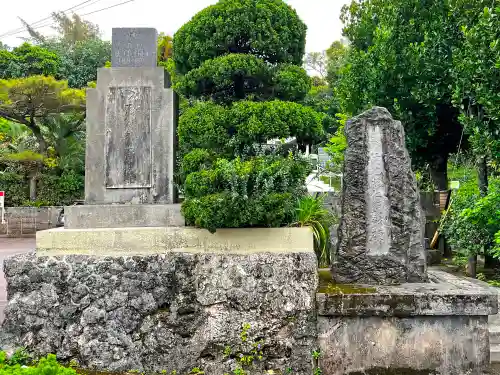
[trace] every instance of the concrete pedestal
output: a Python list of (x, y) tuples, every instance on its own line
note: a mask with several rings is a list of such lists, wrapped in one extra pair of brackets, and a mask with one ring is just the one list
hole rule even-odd
[[(6, 261), (4, 267), (8, 285), (8, 303), (2, 328), (3, 344), (23, 346), (38, 356), (54, 352), (61, 361), (75, 360), (84, 368), (115, 372), (135, 370), (149, 373), (186, 374), (198, 366), (208, 375), (230, 374), (236, 365), (235, 356), (253, 351), (259, 341), (264, 353), (262, 361), (256, 359), (251, 374), (264, 374), (268, 368), (278, 373), (290, 367), (294, 374), (311, 375), (311, 351), (316, 344), (315, 296), (317, 285), (317, 264), (313, 246), (312, 232), (307, 228), (248, 229), (222, 230), (213, 235), (204, 230), (189, 228), (124, 228), (119, 229), (69, 230), (62, 229), (38, 233), (36, 254), (17, 256)], [(242, 342), (241, 335), (243, 324), (249, 324), (247, 339)], [(224, 355), (226, 347), (230, 347), (231, 355)]]
[(181, 213), (181, 204), (115, 204), (113, 205), (95, 205), (69, 206), (65, 208), (65, 227), (68, 229), (111, 228), (148, 227), (184, 227), (185, 221)]
[(318, 343), (323, 355), (319, 363), (325, 375), (398, 374), (481, 375), (489, 365), (490, 354), (488, 324), (488, 315), (496, 314), (498, 310), (496, 293), (477, 284), (440, 271), (429, 271), (429, 283), (403, 284), (399, 286), (321, 286), (317, 298), (318, 320)]

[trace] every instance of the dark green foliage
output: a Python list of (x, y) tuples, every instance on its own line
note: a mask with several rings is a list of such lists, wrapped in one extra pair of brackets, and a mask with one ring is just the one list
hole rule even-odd
[(177, 91), (188, 98), (202, 98), (206, 100), (210, 99), (221, 104), (228, 104), (235, 101), (242, 100), (260, 101), (275, 98), (283, 100), (298, 101), (303, 99), (311, 87), (311, 81), (303, 67), (286, 64), (282, 64), (275, 67), (252, 55), (244, 54), (229, 54), (206, 61), (199, 67), (182, 76), (175, 85)]
[[(59, 206), (72, 204), (74, 201), (83, 199), (84, 193), (84, 176), (71, 172), (66, 172), (59, 176), (45, 172), (40, 174), (37, 180), (37, 202), (41, 202), (45, 205), (50, 205)], [(0, 173), (0, 190), (5, 191), (5, 205), (10, 207), (15, 206), (22, 206), (29, 202), (29, 179), (25, 176), (19, 173), (9, 172)]]
[(174, 78), (176, 90), (188, 97), (193, 106), (185, 109), (179, 121), (178, 132), (181, 155), (180, 184), (184, 194), (183, 212), (187, 223), (214, 231), (218, 228), (233, 227), (275, 227), (289, 224), (294, 220), (296, 199), (304, 194), (305, 181), (308, 171), (308, 163), (297, 154), (296, 147), (289, 151), (289, 156), (284, 158), (285, 148), (267, 146), (268, 140), (296, 137), (299, 148), (318, 142), (323, 136), (323, 115), (306, 106), (292, 102), (304, 99), (311, 86), (311, 80), (301, 66), (305, 43), (305, 26), (290, 7), (281, 0), (220, 0), (217, 4), (209, 7), (199, 13), (175, 34), (173, 57), (177, 72)]
[(229, 103), (233, 101), (255, 96), (259, 97), (265, 95), (265, 91), (269, 90), (272, 80), (272, 72), (270, 66), (260, 59), (253, 55), (243, 54), (230, 54), (203, 62), (200, 67), (192, 70), (186, 74), (176, 86), (177, 91), (187, 97), (200, 97), (210, 99), (222, 103)]
[(25, 43), (9, 52), (4, 50), (0, 51), (0, 78), (5, 79), (26, 77), (34, 75), (57, 76), (60, 64), (60, 59), (57, 54), (39, 46), (31, 45), (29, 43)]
[(405, 127), (407, 143), (413, 162), (418, 165), (429, 164), (438, 189), (447, 189), (446, 167), (448, 155), (456, 151), (462, 130), (458, 118), (458, 112), (453, 107), (451, 100), (454, 81), (452, 75), (452, 52), (460, 41), (460, 34), (456, 23), (450, 15), (449, 1), (421, 1), (403, 0), (369, 1), (355, 0), (343, 9), (342, 20), (346, 23), (343, 32), (351, 43), (342, 68), (335, 68), (332, 79), (341, 100), (342, 112), (356, 115), (368, 107), (375, 105), (387, 107), (394, 116), (401, 120)]
[(23, 204), (23, 202), (29, 199), (29, 186), (27, 181), (22, 175), (12, 172), (0, 172), (0, 190), (5, 192), (5, 206), (19, 206)]
[(274, 227), (289, 223), (294, 219), (295, 211), (296, 197), (303, 194), (304, 181), (310, 169), (308, 163), (299, 157), (282, 158), (274, 156), (252, 158), (245, 162), (237, 158), (232, 160), (220, 159), (216, 162), (213, 168), (190, 174), (186, 181), (186, 189), (185, 194), (191, 198), (183, 204), (183, 213), (188, 224), (199, 226), (214, 231), (218, 228), (231, 227)]
[(488, 167), (499, 172), (500, 168), (500, 134), (498, 130), (500, 126), (500, 53), (500, 7), (487, 0), (476, 0), (472, 1), (454, 0), (454, 15), (460, 20), (461, 32), (463, 39), (461, 47), (453, 50), (455, 87), (453, 98), (456, 105), (461, 109), (462, 115), (460, 119), (468, 136), (473, 151), (476, 157), (484, 157), (491, 162)]
[(24, 366), (20, 363), (13, 363), (7, 356), (5, 352), (0, 352), (0, 375), (76, 375), (77, 373), (74, 369), (65, 367), (58, 363), (55, 355), (51, 354), (44, 358), (40, 359), (40, 361), (32, 366)]
[(208, 102), (206, 103), (199, 103), (192, 107), (187, 109), (180, 118), (178, 128), (179, 141), (181, 153), (187, 152), (193, 148), (200, 148), (216, 150), (219, 153), (224, 154), (223, 150), (227, 147), (229, 140), (229, 136), (226, 127), (228, 123), (229, 114), (224, 107)]
[(291, 63), (297, 65), (301, 65), (305, 49), (306, 26), (299, 18), (294, 10), (281, 0), (221, 0), (216, 4), (206, 8), (194, 16), (192, 20), (179, 29), (174, 36), (174, 51), (173, 56), (178, 73), (185, 74), (200, 66), (207, 60), (230, 53), (237, 53), (252, 54), (270, 63)]
[(54, 205), (58, 206), (65, 205), (69, 205), (75, 202), (75, 201), (83, 199), (84, 195), (84, 176), (70, 171), (64, 173), (60, 176), (49, 174), (42, 174), (38, 180), (37, 189), (37, 199), (48, 205)]
[(302, 67), (294, 65), (285, 64), (278, 67), (274, 77), (274, 81), (273, 96), (282, 100), (295, 101), (299, 101), (303, 100), (311, 87), (312, 82), (306, 71)]
[(192, 148), (203, 148), (212, 150), (220, 155), (226, 155), (234, 153), (240, 154), (245, 152), (245, 147), (257, 143), (264, 143), (269, 139), (296, 136), (299, 144), (307, 144), (319, 141), (323, 135), (323, 115), (316, 112), (312, 109), (296, 103), (276, 100), (267, 102), (259, 102), (243, 101), (234, 103), (229, 109), (212, 103), (200, 103), (187, 110), (180, 120), (178, 128), (179, 140), (182, 150), (188, 150)]
[(73, 45), (68, 45), (60, 42), (56, 43), (48, 44), (46, 48), (55, 50), (61, 58), (61, 62), (58, 74), (60, 79), (68, 80), (68, 86), (74, 88), (81, 88), (86, 87), (89, 82), (97, 80), (97, 69), (104, 67), (106, 62), (111, 60), (111, 43), (98, 39), (86, 39), (88, 40), (78, 41)]

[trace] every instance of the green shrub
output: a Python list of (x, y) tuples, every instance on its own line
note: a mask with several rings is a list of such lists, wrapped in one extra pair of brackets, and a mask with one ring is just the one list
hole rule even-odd
[(223, 155), (228, 151), (226, 151), (229, 141), (229, 136), (226, 128), (228, 125), (228, 113), (224, 107), (213, 103), (208, 102), (206, 103), (199, 103), (192, 107), (186, 110), (179, 120), (178, 131), (180, 150), (182, 154), (186, 153), (195, 148), (214, 150)]
[(233, 195), (229, 192), (225, 191), (224, 192), (203, 196), (199, 198), (192, 198), (184, 202), (182, 210), (184, 216), (188, 224), (207, 229), (213, 233), (219, 228), (265, 227), (279, 227), (293, 220), (293, 213), (295, 206), (296, 199), (294, 195), (289, 193), (271, 193), (264, 196), (250, 197), (246, 197), (239, 195)]
[(219, 104), (229, 104), (235, 101), (244, 100), (259, 101), (277, 98), (281, 100), (299, 101), (304, 99), (311, 87), (311, 80), (307, 73), (302, 67), (288, 64), (282, 64), (275, 66), (269, 64), (254, 55), (233, 53), (205, 61), (197, 68), (190, 71), (185, 75), (178, 79), (174, 86), (177, 92), (188, 98), (202, 98), (206, 101), (210, 99)]
[(272, 72), (271, 67), (262, 60), (253, 55), (243, 54), (231, 54), (223, 56), (203, 62), (200, 67), (192, 70), (184, 76), (180, 80), (175, 86), (178, 92), (189, 98), (200, 98), (211, 99), (219, 103), (229, 103), (236, 100), (241, 100), (250, 97), (265, 95), (265, 91), (269, 90), (272, 80)]
[(222, 0), (217, 3), (202, 10), (176, 32), (174, 39), (173, 57), (177, 71), (183, 75), (194, 69), (199, 67), (206, 61), (230, 53), (237, 53), (252, 54), (261, 58), (268, 63), (290, 63), (301, 66), (305, 48), (306, 26), (300, 19), (295, 11), (282, 0)]
[(281, 158), (276, 156), (263, 156), (243, 161), (238, 158), (233, 160), (219, 159), (212, 169), (203, 170), (190, 174), (186, 180), (185, 187), (185, 194), (188, 199), (183, 203), (183, 214), (188, 224), (206, 228), (214, 232), (216, 228), (239, 227), (275, 227), (285, 225), (293, 220), (297, 196), (303, 195), (303, 185), (310, 168), (307, 161), (298, 157)]
[(308, 144), (317, 142), (321, 140), (324, 134), (322, 122), (323, 116), (312, 109), (297, 103), (275, 100), (267, 102), (236, 102), (231, 109), (229, 118), (232, 124), (229, 128), (234, 129), (235, 133), (233, 136), (237, 145), (241, 148), (241, 145), (257, 143), (265, 143), (268, 139), (279, 138), (286, 138), (295, 135), (299, 144)]
[(275, 100), (266, 102), (239, 101), (235, 103), (229, 108), (211, 103), (199, 103), (187, 110), (180, 120), (178, 130), (181, 153), (194, 148), (209, 149), (224, 157), (234, 154), (243, 154), (246, 146), (256, 144), (265, 144), (267, 140), (275, 138), (286, 138), (292, 136), (296, 136), (299, 143), (313, 143), (321, 140), (324, 134), (323, 125), (323, 115), (308, 107), (292, 102)]
[(470, 256), (480, 254), (489, 254), (500, 258), (500, 249), (495, 246), (495, 237), (500, 230), (500, 179), (490, 181), (488, 194), (483, 197), (480, 196), (479, 191), (475, 182), (471, 181), (462, 185), (453, 198), (452, 203), (443, 225), (444, 231), (447, 239), (455, 251), (459, 254), (465, 256)]
[(18, 362), (14, 363), (8, 359), (5, 352), (0, 352), (0, 375), (76, 375), (77, 373), (74, 369), (62, 366), (57, 361), (55, 355), (51, 354), (44, 358), (40, 359), (35, 365), (27, 367)]
[(301, 227), (308, 226), (312, 229), (314, 237), (314, 246), (320, 267), (325, 267), (329, 265), (330, 261), (330, 227), (334, 222), (334, 216), (325, 208), (324, 201), (324, 196), (309, 196), (309, 195), (299, 199), (295, 212), (296, 216), (295, 223), (292, 225)]
[(278, 67), (274, 76), (273, 96), (281, 100), (290, 101), (300, 101), (304, 99), (311, 88), (311, 79), (303, 68), (299, 66), (287, 64), (283, 64)]
[(182, 160), (181, 167), (181, 175), (182, 181), (185, 181), (188, 175), (191, 173), (210, 168), (216, 158), (216, 153), (203, 149), (196, 148), (185, 154)]
[(44, 205), (55, 206), (72, 204), (74, 201), (83, 199), (84, 195), (84, 176), (82, 175), (71, 172), (65, 172), (60, 176), (49, 174), (41, 174), (39, 177), (37, 187), (37, 200), (44, 202)]
[[(294, 102), (277, 100), (303, 100), (311, 86), (311, 81), (302, 67), (306, 28), (293, 9), (282, 0), (222, 0), (199, 13), (175, 34), (173, 57), (177, 71), (175, 87), (182, 94), (186, 95), (193, 106), (182, 113), (178, 128), (181, 166), (179, 176), (179, 185), (184, 194), (183, 213), (187, 223), (214, 231), (218, 228), (235, 227), (276, 227), (290, 224), (294, 219), (296, 199), (305, 193), (305, 180), (311, 166), (297, 152), (318, 142), (324, 137), (323, 123), (325, 115), (317, 113), (313, 109)], [(298, 145), (289, 148), (268, 146), (266, 141), (295, 137)]]
[(17, 173), (11, 172), (0, 172), (0, 191), (5, 191), (5, 205), (10, 207), (15, 206), (19, 206), (23, 205), (23, 202), (29, 199), (29, 182), (25, 179), (23, 175)]

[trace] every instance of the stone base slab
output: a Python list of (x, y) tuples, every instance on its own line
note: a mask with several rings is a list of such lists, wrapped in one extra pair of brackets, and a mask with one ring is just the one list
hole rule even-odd
[(454, 276), (443, 271), (433, 270), (428, 272), (430, 283), (410, 283), (397, 286), (365, 285), (352, 286), (331, 284), (331, 287), (324, 285), (320, 287), (320, 292), (325, 289), (326, 293), (318, 293), (317, 300), (318, 314), (326, 316), (390, 316), (403, 317), (429, 315), (453, 316), (458, 315), (495, 315), (498, 310), (498, 296), (491, 289), (474, 282), (470, 279)]
[[(132, 370), (149, 373), (187, 374), (195, 367), (201, 368), (206, 375), (219, 375), (232, 372), (236, 364), (234, 357), (242, 353), (250, 353), (255, 343), (261, 340), (262, 360), (256, 360), (248, 373), (263, 374), (270, 370), (280, 374), (292, 367), (293, 374), (308, 375), (312, 373), (311, 352), (316, 346), (316, 328), (314, 297), (317, 286), (317, 265), (315, 252), (306, 251), (291, 253), (254, 253), (245, 255), (209, 253), (204, 254), (176, 253), (142, 256), (114, 256), (100, 257), (84, 255), (42, 256), (23, 254), (3, 261), (8, 288), (8, 301), (0, 337), (1, 349), (23, 346), (38, 357), (52, 352), (63, 362), (76, 361), (82, 368), (120, 373)], [(241, 340), (242, 326), (249, 323), (246, 342)], [(226, 347), (230, 348), (231, 356), (223, 355)]]
[(322, 356), (319, 362), (324, 375), (359, 375), (370, 374), (383, 375), (387, 374), (436, 375), (483, 375), (489, 366), (488, 316), (422, 316), (405, 318), (389, 317), (332, 317), (318, 316), (318, 343)]
[(234, 229), (219, 229), (214, 235), (206, 230), (186, 227), (164, 227), (160, 228), (111, 228), (89, 229), (70, 229), (60, 228), (37, 232), (36, 246), (38, 255), (77, 254), (82, 254), (102, 256), (113, 255), (133, 255), (156, 254), (170, 252), (206, 253), (242, 254), (270, 252), (289, 253), (308, 251), (313, 252), (314, 247), (312, 231), (308, 228), (256, 228)]
[(428, 274), (430, 283), (403, 284), (398, 286), (341, 285), (325, 284), (324, 275), (317, 295), (318, 329), (318, 344), (322, 353), (320, 364), (324, 375), (392, 374), (481, 375), (488, 366), (490, 358), (488, 316), (498, 313), (498, 295), (488, 287), (467, 278), (459, 277), (437, 270), (430, 270)]
[(65, 207), (65, 228), (70, 229), (103, 228), (134, 227), (180, 227), (185, 226), (185, 221), (181, 213), (181, 204), (117, 204), (113, 205), (109, 204), (107, 205), (91, 205), (71, 206)]

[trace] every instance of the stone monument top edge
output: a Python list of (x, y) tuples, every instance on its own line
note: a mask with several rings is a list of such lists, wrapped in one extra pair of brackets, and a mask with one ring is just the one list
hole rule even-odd
[(112, 59), (111, 63), (112, 67), (157, 67), (157, 43), (158, 33), (155, 28), (137, 27), (121, 27), (112, 29)]

